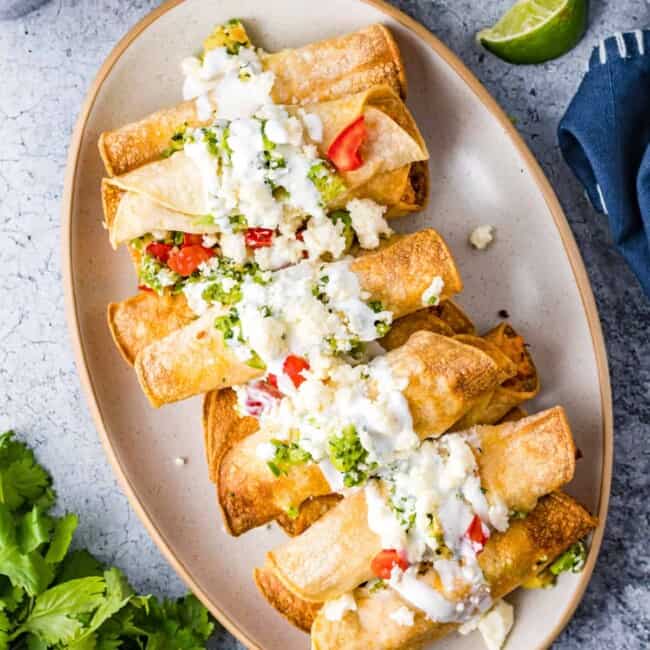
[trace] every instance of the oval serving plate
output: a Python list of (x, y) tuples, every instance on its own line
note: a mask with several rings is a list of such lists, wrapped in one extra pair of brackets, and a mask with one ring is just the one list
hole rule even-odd
[[(558, 202), (543, 173), (501, 109), (460, 61), (424, 28), (390, 6), (375, 0), (333, 0), (309, 4), (309, 13), (301, 0), (274, 0), (271, 12), (264, 0), (172, 0), (153, 12), (130, 31), (107, 59), (90, 90), (80, 116), (70, 150), (63, 207), (63, 258), (68, 320), (82, 382), (97, 427), (115, 471), (132, 504), (161, 550), (186, 583), (232, 633), (251, 648), (307, 648), (308, 638), (285, 623), (258, 595), (250, 574), (268, 549), (282, 540), (282, 534), (269, 526), (234, 540), (223, 532), (203, 453), (200, 399), (153, 411), (139, 389), (133, 372), (124, 364), (112, 342), (105, 320), (106, 303), (134, 294), (136, 282), (124, 249), (116, 256), (103, 229), (99, 184), (104, 171), (96, 147), (98, 134), (181, 100), (180, 59), (194, 52), (214, 24), (235, 16), (244, 20), (256, 43), (271, 51), (341, 34), (378, 21), (393, 29), (405, 60), (409, 83), (409, 102), (431, 151), (432, 198), (421, 215), (404, 218), (397, 227), (405, 231), (433, 225), (446, 237), (458, 261), (466, 286), (461, 302), (482, 329), (496, 323), (500, 309), (506, 309), (532, 346), (543, 384), (542, 394), (528, 408), (532, 411), (560, 403), (566, 407), (583, 457), (568, 491), (601, 517), (586, 568), (581, 575), (564, 575), (555, 590), (516, 593), (510, 600), (516, 604), (516, 623), (507, 646), (508, 650), (529, 650), (549, 646), (573, 614), (591, 575), (604, 530), (612, 466), (612, 410), (606, 355), (595, 305), (580, 255)], [(473, 251), (466, 242), (470, 230), (484, 222), (497, 226), (497, 242), (486, 252)], [(434, 646), (440, 649), (464, 650), (475, 646), (475, 636), (451, 638)], [(173, 463), (178, 455), (188, 459), (182, 468)]]

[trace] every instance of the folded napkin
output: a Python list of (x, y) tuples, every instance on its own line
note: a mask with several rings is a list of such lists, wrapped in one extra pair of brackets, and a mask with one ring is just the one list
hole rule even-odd
[(619, 33), (601, 42), (594, 50), (590, 58), (586, 75), (559, 126), (558, 134), (560, 146), (565, 159), (583, 185), (595, 209), (607, 215), (614, 242), (638, 277), (647, 295), (650, 295), (650, 32), (638, 30), (630, 33)]

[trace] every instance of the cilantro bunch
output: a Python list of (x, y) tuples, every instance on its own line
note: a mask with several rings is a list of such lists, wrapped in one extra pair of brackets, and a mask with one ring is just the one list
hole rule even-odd
[(37, 462), (31, 449), (14, 439), (14, 433), (10, 431), (0, 435), (0, 649), (23, 650), (201, 650), (215, 627), (207, 611), (192, 594), (176, 601), (159, 602), (155, 597), (136, 595), (119, 569), (105, 567), (85, 550), (68, 551), (78, 520), (74, 513), (56, 517), (48, 513), (56, 501), (50, 475)]

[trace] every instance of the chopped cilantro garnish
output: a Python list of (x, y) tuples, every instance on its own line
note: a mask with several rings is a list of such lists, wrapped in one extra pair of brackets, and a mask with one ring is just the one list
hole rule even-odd
[(262, 370), (266, 370), (266, 365), (263, 361), (255, 351), (251, 351), (251, 357), (246, 361), (246, 365), (256, 369)]
[(242, 299), (242, 292), (240, 286), (234, 286), (228, 291), (224, 290), (221, 283), (215, 282), (204, 289), (202, 293), (203, 300), (210, 303), (219, 303), (223, 305), (234, 305)]
[(569, 571), (576, 573), (580, 572), (583, 568), (586, 560), (587, 552), (585, 545), (581, 540), (573, 545), (550, 565), (549, 569), (552, 574), (556, 576)]
[(249, 38), (243, 25), (239, 19), (232, 19), (227, 22), (216, 27), (210, 35), (204, 40), (203, 47), (206, 52), (221, 47), (225, 47), (228, 53), (232, 55), (237, 55), (241, 47), (251, 47), (251, 43)]
[(295, 507), (296, 506), (291, 506), (286, 509), (286, 513), (288, 517), (292, 520), (296, 520), (299, 515), (299, 508)]
[(329, 442), (329, 456), (333, 467), (343, 474), (343, 479), (345, 487), (352, 487), (365, 483), (374, 467), (367, 464), (368, 452), (362, 445), (354, 425), (348, 425), (342, 431), (340, 436), (331, 438)]
[(228, 219), (234, 233), (240, 233), (244, 231), (248, 228), (248, 224), (245, 216), (241, 214), (233, 214), (228, 217)]
[(523, 511), (513, 510), (509, 512), (509, 517), (514, 520), (526, 518), (527, 514), (527, 513)]
[(380, 301), (376, 300), (372, 300), (367, 303), (369, 308), (375, 313), (379, 313), (383, 311), (384, 309), (383, 305)]
[(144, 253), (141, 257), (138, 270), (138, 275), (140, 284), (147, 286), (160, 295), (164, 293), (165, 289), (174, 290), (177, 284), (182, 287), (183, 278), (174, 272), (166, 266), (150, 255)]
[(312, 460), (311, 454), (303, 449), (295, 442), (286, 442), (274, 439), (270, 441), (275, 446), (275, 454), (273, 460), (267, 462), (268, 466), (275, 476), (286, 475), (291, 468), (295, 466), (303, 465)]
[(341, 209), (330, 212), (328, 216), (335, 224), (342, 223), (343, 230), (343, 234), (346, 244), (346, 250), (348, 250), (352, 245), (354, 241), (354, 232), (349, 212), (346, 210)]
[(193, 139), (191, 135), (187, 133), (187, 123), (184, 123), (182, 127), (175, 131), (170, 140), (169, 146), (164, 149), (161, 155), (163, 158), (167, 158), (179, 151), (183, 150), (185, 143)]
[(214, 216), (210, 214), (203, 215), (193, 218), (193, 224), (198, 226), (199, 225), (215, 225)]
[(383, 321), (375, 321), (375, 325), (378, 337), (382, 337), (389, 333), (391, 328), (390, 324)]
[(369, 586), (369, 592), (371, 593), (375, 593), (384, 589), (388, 586), (387, 585), (385, 581), (381, 579), (377, 579), (377, 580), (372, 581), (370, 585)]
[(240, 327), (240, 321), (238, 313), (236, 309), (231, 309), (229, 313), (215, 318), (214, 327), (222, 332), (224, 340), (229, 340), (233, 338), (235, 334), (235, 328)]
[(308, 173), (308, 177), (320, 193), (322, 205), (327, 205), (342, 194), (347, 191), (346, 185), (333, 167), (323, 160), (312, 165)]

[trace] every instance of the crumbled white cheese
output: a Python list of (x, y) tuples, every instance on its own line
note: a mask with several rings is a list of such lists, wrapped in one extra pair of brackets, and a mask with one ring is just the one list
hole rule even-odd
[(439, 304), (441, 294), (444, 289), (444, 280), (439, 276), (435, 276), (427, 289), (422, 293), (422, 304), (426, 306), (434, 306)]
[(183, 466), (187, 463), (187, 459), (183, 457), (176, 457), (174, 460), (174, 464), (177, 466)]
[(154, 239), (158, 241), (162, 241), (168, 238), (170, 234), (169, 231), (165, 230), (154, 230), (150, 233)]
[(321, 142), (323, 137), (323, 127), (322, 122), (319, 116), (315, 114), (306, 112), (304, 109), (300, 108), (298, 111), (299, 116), (301, 117), (302, 121), (306, 128), (310, 139), (315, 142)]
[(500, 650), (503, 646), (508, 635), (513, 626), (514, 620), (514, 610), (513, 606), (503, 600), (499, 600), (478, 622), (478, 628), (482, 635), (488, 650)]
[(414, 611), (409, 609), (405, 605), (390, 613), (389, 618), (396, 622), (399, 626), (409, 627), (413, 626), (414, 622)]
[(442, 623), (456, 621), (458, 618), (456, 608), (456, 603), (445, 598), (440, 592), (418, 577), (416, 565), (409, 568), (404, 572), (395, 564), (388, 583), (402, 598), (424, 612), (431, 620)]
[(266, 462), (271, 461), (275, 457), (276, 451), (276, 447), (270, 442), (263, 442), (258, 444), (256, 448), (256, 456), (261, 460)]
[(255, 260), (262, 269), (277, 270), (298, 262), (303, 258), (304, 244), (291, 235), (281, 235), (274, 237), (272, 246), (257, 249), (254, 253)]
[(303, 233), (303, 237), (304, 247), (307, 251), (310, 258), (317, 259), (327, 253), (331, 254), (334, 259), (338, 259), (345, 252), (346, 246), (346, 241), (343, 229), (343, 224), (341, 221), (334, 223), (329, 220), (320, 221), (310, 220), (307, 228)]
[(159, 282), (162, 287), (166, 287), (174, 285), (178, 279), (178, 275), (170, 269), (166, 268), (162, 268), (157, 274), (157, 278)]
[(210, 307), (209, 303), (203, 299), (203, 292), (210, 284), (206, 282), (194, 282), (186, 284), (182, 289), (189, 307), (194, 313), (200, 316), (206, 312)]
[(326, 601), (323, 607), (323, 612), (327, 620), (334, 622), (342, 619), (347, 611), (357, 611), (357, 605), (352, 593), (345, 593), (337, 599)]
[(353, 199), (347, 203), (346, 207), (350, 214), (353, 229), (355, 230), (360, 246), (365, 249), (371, 249), (376, 248), (379, 244), (380, 236), (387, 236), (393, 233), (384, 218), (386, 207), (379, 204), (370, 199)]
[(496, 230), (494, 226), (490, 225), (481, 225), (474, 229), (470, 235), (469, 240), (470, 244), (477, 250), (483, 250), (490, 246), (494, 240)]
[(185, 80), (183, 88), (183, 99), (196, 99), (198, 118), (206, 121), (215, 113), (220, 119), (234, 119), (240, 117), (250, 117), (263, 105), (272, 102), (271, 92), (275, 79), (274, 73), (263, 70), (262, 64), (256, 50), (242, 46), (236, 54), (229, 53), (225, 46), (206, 51), (202, 62), (195, 57), (186, 58), (181, 65)]
[(223, 233), (220, 242), (222, 254), (226, 257), (232, 259), (235, 263), (240, 264), (244, 263), (247, 258), (247, 251), (245, 243), (245, 239), (242, 234), (234, 233)]
[(210, 234), (204, 234), (202, 237), (202, 245), (207, 248), (212, 248), (218, 244), (219, 240), (218, 235)]

